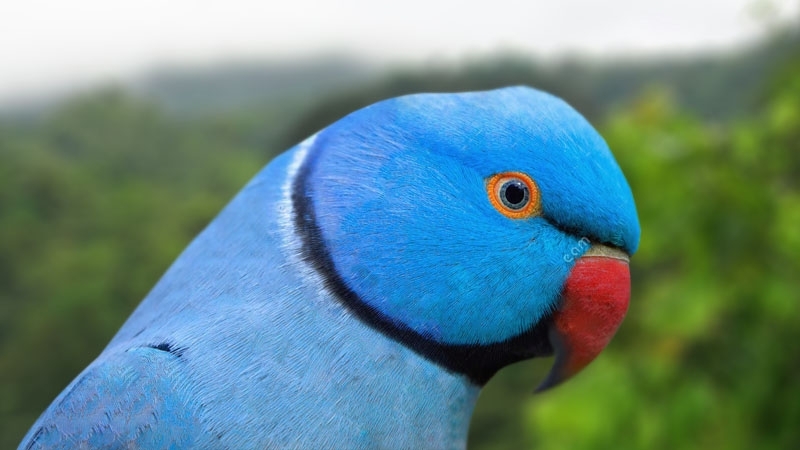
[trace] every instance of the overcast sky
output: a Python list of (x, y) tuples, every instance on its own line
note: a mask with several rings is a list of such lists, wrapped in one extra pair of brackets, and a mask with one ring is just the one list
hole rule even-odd
[(164, 63), (205, 63), (229, 59), (255, 57), (301, 57), (336, 50), (379, 61), (457, 59), (462, 55), (512, 49), (540, 55), (557, 55), (569, 51), (595, 55), (681, 51), (730, 46), (755, 38), (766, 29), (763, 11), (770, 10), (770, 21), (800, 17), (800, 0), (561, 0), (557, 1), (515, 0), (463, 1), (451, 0), (350, 0), (326, 1), (299, 0), (278, 2), (267, 0), (149, 0), (127, 1), (105, 0), (0, 0), (0, 100), (76, 84), (128, 77)]

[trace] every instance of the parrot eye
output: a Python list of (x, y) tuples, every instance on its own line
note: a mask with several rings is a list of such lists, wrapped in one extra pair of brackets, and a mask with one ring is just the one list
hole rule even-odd
[(500, 188), (499, 197), (504, 206), (514, 210), (518, 210), (524, 207), (530, 200), (530, 193), (528, 188), (522, 180), (512, 179), (505, 182)]
[(523, 219), (537, 215), (541, 210), (539, 191), (535, 183), (528, 175), (518, 172), (504, 172), (491, 176), (487, 182), (487, 189), (490, 201), (497, 210), (507, 217), (515, 219)]

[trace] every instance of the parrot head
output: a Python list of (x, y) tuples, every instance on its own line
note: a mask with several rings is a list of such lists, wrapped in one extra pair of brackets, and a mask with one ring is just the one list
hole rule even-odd
[(384, 101), (350, 114), (317, 134), (292, 186), (292, 199), (304, 257), (322, 274), (326, 285), (357, 318), (440, 365), (481, 385), (502, 367), (520, 360), (556, 353), (554, 367), (539, 389), (551, 387), (575, 374), (595, 358), (614, 335), (627, 310), (630, 293), (628, 260), (638, 245), (640, 230), (632, 193), (604, 140), (578, 112), (554, 96), (524, 86), (489, 91), (457, 94), (417, 94)]

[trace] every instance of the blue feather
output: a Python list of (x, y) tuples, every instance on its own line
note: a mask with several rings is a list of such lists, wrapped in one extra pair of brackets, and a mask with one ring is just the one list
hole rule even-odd
[[(482, 384), (505, 364), (551, 351), (541, 324), (558, 305), (559, 295), (573, 263), (564, 257), (585, 238), (634, 252), (640, 235), (632, 194), (604, 141), (580, 115), (562, 101), (540, 91), (519, 87), (478, 93), (413, 95), (385, 101), (351, 114), (275, 159), (263, 169), (183, 252), (99, 356), (62, 393), (32, 427), (19, 448), (306, 448), (464, 448), (471, 413)], [(527, 220), (509, 220), (492, 207), (486, 192), (486, 178), (510, 169), (529, 173), (541, 190), (542, 214)]]

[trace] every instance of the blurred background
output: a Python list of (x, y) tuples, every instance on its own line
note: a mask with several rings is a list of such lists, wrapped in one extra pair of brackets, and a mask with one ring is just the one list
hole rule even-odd
[(606, 138), (628, 178), (637, 201), (643, 232), (641, 246), (632, 263), (633, 293), (629, 315), (609, 349), (581, 375), (550, 393), (531, 395), (551, 361), (524, 362), (503, 371), (484, 390), (469, 434), (472, 449), (676, 449), (800, 449), (800, 30), (800, 1), (687, 1), (658, 2), (566, 0), (551, 3), (498, 0), (484, 3), (410, 0), (403, 2), (273, 2), (141, 1), (132, 3), (77, 0), (69, 2), (5, 2), (0, 8), (0, 448), (13, 448), (51, 400), (96, 356), (177, 255), (241, 187), (276, 154), (352, 110), (387, 97), (418, 91), (461, 91), (525, 83), (560, 95), (587, 116)]

